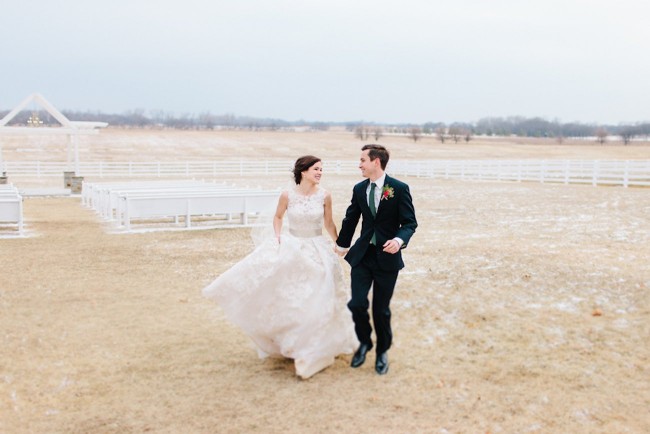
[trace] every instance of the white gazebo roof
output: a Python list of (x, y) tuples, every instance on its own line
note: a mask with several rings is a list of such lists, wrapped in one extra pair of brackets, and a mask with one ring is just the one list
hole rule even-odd
[[(35, 134), (66, 134), (70, 135), (89, 134), (98, 134), (97, 128), (104, 128), (109, 124), (105, 122), (93, 122), (71, 121), (62, 113), (58, 110), (41, 95), (35, 92), (29, 96), (4, 117), (0, 122), (0, 135), (5, 134), (30, 135)], [(39, 104), (44, 109), (61, 124), (61, 127), (39, 127), (37, 128), (25, 126), (7, 126), (8, 123), (32, 102)]]
[[(58, 110), (41, 95), (37, 93), (33, 93), (24, 100), (3, 118), (0, 121), (0, 136), (5, 135), (21, 135), (28, 136), (38, 134), (45, 134), (49, 135), (58, 134), (68, 135), (68, 166), (71, 162), (71, 149), (73, 141), (74, 143), (74, 165), (75, 173), (78, 174), (79, 165), (78, 146), (76, 136), (81, 135), (98, 134), (98, 128), (104, 128), (109, 124), (105, 122), (95, 122), (71, 121), (62, 113)], [(19, 126), (8, 126), (8, 123), (31, 103), (36, 103), (44, 109), (55, 119), (60, 123), (61, 127), (53, 127), (45, 126), (41, 127)], [(0, 175), (2, 175), (4, 165), (2, 158), (2, 149), (0, 145)]]

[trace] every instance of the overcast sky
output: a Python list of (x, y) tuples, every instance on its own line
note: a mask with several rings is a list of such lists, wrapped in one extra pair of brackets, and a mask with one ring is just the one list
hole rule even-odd
[(59, 109), (86, 110), (120, 113), (133, 109), (160, 110), (177, 114), (222, 113), (289, 120), (332, 121), (360, 120), (382, 122), (475, 121), (486, 116), (540, 116), (550, 120), (610, 123), (650, 120), (650, 3), (646, 0), (397, 0), (228, 0), (24, 0), (6, 0), (0, 8), (0, 84), (0, 109), (11, 109), (34, 91), (42, 94)]

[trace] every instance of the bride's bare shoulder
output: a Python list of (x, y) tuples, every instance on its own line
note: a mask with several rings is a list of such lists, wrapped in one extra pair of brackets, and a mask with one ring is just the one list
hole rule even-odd
[(280, 194), (279, 199), (278, 199), (280, 203), (285, 203), (288, 201), (289, 197), (289, 191), (287, 190), (283, 190)]

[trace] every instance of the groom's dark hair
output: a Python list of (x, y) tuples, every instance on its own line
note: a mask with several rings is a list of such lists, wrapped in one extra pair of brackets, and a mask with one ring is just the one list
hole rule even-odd
[(302, 172), (307, 170), (315, 164), (321, 161), (321, 159), (312, 155), (307, 155), (301, 157), (297, 159), (294, 165), (293, 173), (295, 182), (298, 186), (302, 179)]
[(380, 145), (374, 144), (367, 144), (362, 147), (362, 151), (369, 150), (368, 155), (371, 161), (373, 161), (379, 157), (382, 170), (385, 170), (390, 156), (389, 151), (384, 147)]

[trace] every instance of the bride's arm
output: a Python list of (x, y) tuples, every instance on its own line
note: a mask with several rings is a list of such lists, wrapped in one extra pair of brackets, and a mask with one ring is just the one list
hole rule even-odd
[(283, 191), (279, 198), (278, 203), (275, 214), (273, 220), (273, 226), (276, 238), (279, 244), (280, 242), (280, 238), (283, 221), (283, 216), (287, 209), (288, 203), (288, 191)]
[(333, 220), (332, 213), (332, 201), (331, 194), (328, 192), (325, 197), (324, 204), (324, 226), (326, 230), (335, 243), (338, 238), (338, 234), (336, 226)]

